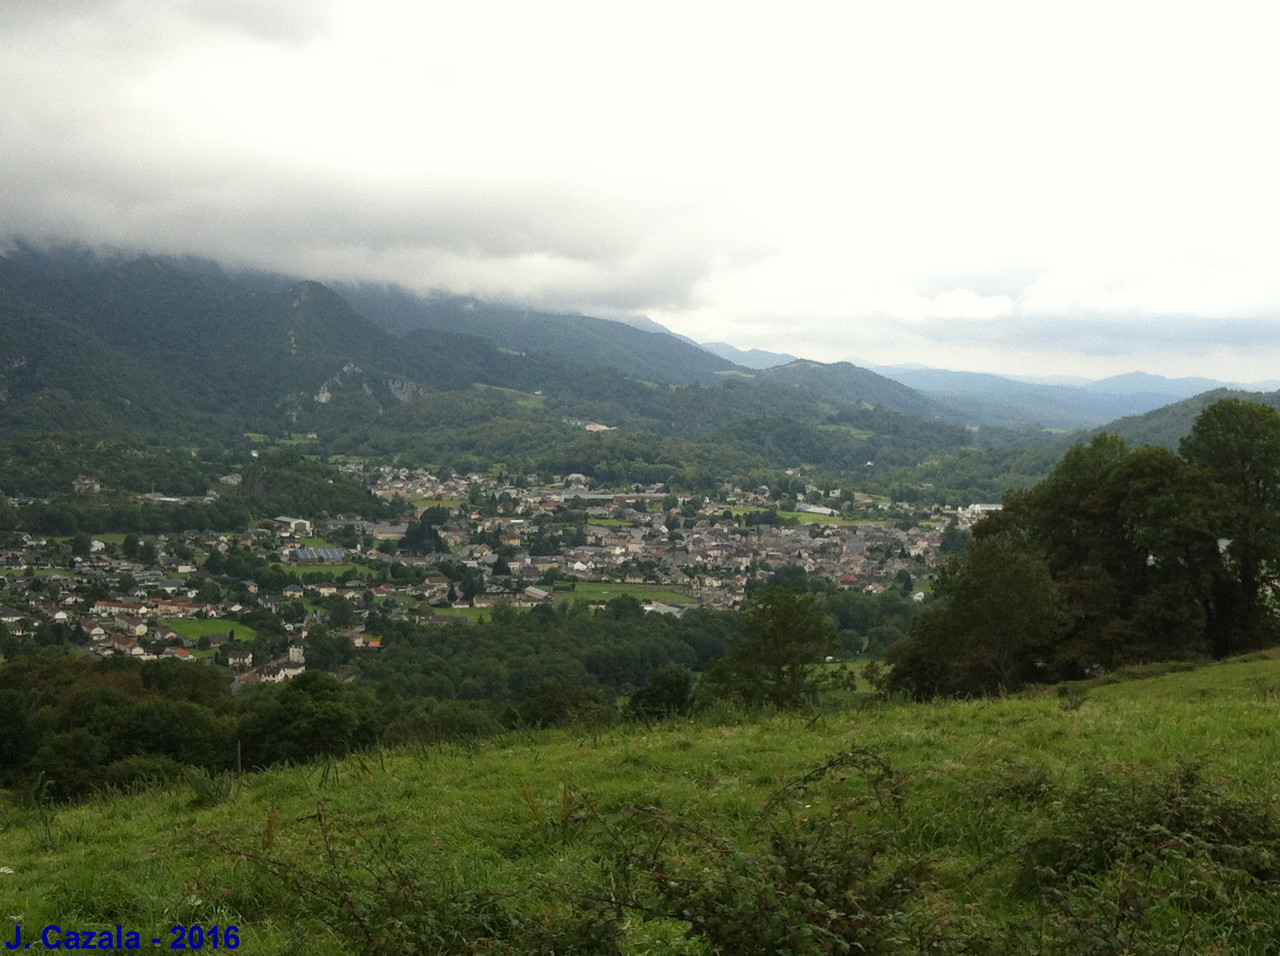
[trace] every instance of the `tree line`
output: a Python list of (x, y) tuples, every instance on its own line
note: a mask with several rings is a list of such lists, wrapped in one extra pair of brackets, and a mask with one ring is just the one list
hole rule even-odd
[(951, 562), (934, 588), (940, 600), (918, 618), (908, 638), (891, 649), (889, 687), (918, 696), (995, 693), (1032, 683), (1082, 678), (1129, 664), (1187, 658), (1219, 658), (1275, 644), (1279, 637), (1274, 590), (1280, 570), (1280, 410), (1230, 397), (1204, 408), (1176, 452), (1157, 446), (1132, 447), (1115, 435), (1103, 434), (1070, 450), (1042, 483), (1006, 495), (1003, 510), (975, 525), (968, 557)]

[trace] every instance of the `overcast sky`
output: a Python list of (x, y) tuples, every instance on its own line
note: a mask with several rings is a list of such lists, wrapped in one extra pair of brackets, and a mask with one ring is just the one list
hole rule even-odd
[(953, 369), (1098, 377), (1133, 370), (1244, 381), (1280, 378), (1280, 60), (1274, 50), (1280, 16), (1273, 4), (1065, 2), (609, 3), (339, 0), (0, 0), (0, 236), (188, 253), (324, 279), (378, 280), (605, 316), (644, 314), (693, 339), (783, 351), (824, 361), (913, 362)]

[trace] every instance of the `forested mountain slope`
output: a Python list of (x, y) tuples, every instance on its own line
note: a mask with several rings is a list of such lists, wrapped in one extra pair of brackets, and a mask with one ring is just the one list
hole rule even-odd
[[(0, 258), (0, 320), (6, 330), (0, 425), (8, 434), (87, 429), (106, 436), (146, 435), (159, 442), (231, 441), (247, 432), (311, 436), (313, 452), (395, 457), (471, 469), (493, 461), (551, 473), (580, 471), (603, 480), (710, 483), (733, 475), (765, 484), (755, 473), (805, 466), (867, 482), (963, 449), (1044, 442), (1031, 432), (966, 429), (946, 408), (897, 383), (852, 365), (799, 362), (761, 372), (744, 371), (673, 336), (582, 317), (517, 316), (513, 310), (471, 303), (483, 321), (466, 327), (527, 336), (495, 340), (423, 325), (431, 303), (383, 289), (355, 290), (372, 320), (325, 284), (234, 276), (207, 262), (19, 247)], [(469, 303), (455, 299), (436, 302), (438, 325), (458, 319)], [(620, 352), (630, 356), (629, 375), (608, 364)], [(399, 332), (389, 330), (391, 309), (404, 306)]]

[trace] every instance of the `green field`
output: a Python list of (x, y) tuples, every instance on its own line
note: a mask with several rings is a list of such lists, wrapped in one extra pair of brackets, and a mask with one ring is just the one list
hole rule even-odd
[(690, 595), (666, 588), (660, 585), (644, 584), (631, 584), (619, 582), (579, 582), (572, 592), (557, 592), (557, 596), (565, 597), (570, 600), (583, 599), (593, 602), (604, 602), (625, 594), (633, 596), (642, 602), (677, 603), (688, 603), (694, 600)]
[[(517, 405), (526, 408), (542, 408), (546, 396), (524, 392), (516, 389), (479, 383), (474, 383), (473, 387), (478, 390), (500, 392), (508, 394), (514, 397)], [(519, 354), (521, 353), (509, 352), (509, 354)]]
[(881, 702), (846, 710), (751, 717), (722, 706), (692, 719), (644, 725), (598, 722), (562, 731), (523, 731), (476, 744), (390, 749), (340, 761), (246, 775), (219, 805), (196, 807), (188, 785), (43, 810), (19, 799), (0, 803), (0, 862), (6, 933), (20, 919), (27, 941), (49, 923), (86, 930), (124, 928), (168, 940), (171, 925), (236, 926), (243, 951), (259, 955), (429, 952), (687, 954), (745, 953), (1265, 954), (1280, 945), (1280, 735), (1276, 734), (1280, 662), (1271, 657), (1120, 683), (1000, 699), (924, 704)]
[(848, 425), (834, 424), (823, 424), (818, 426), (819, 430), (839, 433), (848, 435), (859, 440), (863, 440), (874, 437), (875, 432)]
[(808, 525), (812, 524), (836, 526), (855, 526), (866, 522), (861, 519), (840, 516), (826, 516), (802, 512), (786, 511), (778, 511), (779, 517), (789, 519), (795, 519), (799, 524)]
[(219, 633), (229, 634), (234, 631), (235, 640), (251, 643), (257, 636), (256, 630), (237, 621), (225, 619), (167, 619), (157, 622), (168, 627), (188, 639), (196, 640), (205, 635)]
[[(884, 523), (882, 522), (869, 522), (865, 519), (840, 516), (826, 516), (794, 511), (777, 511), (778, 517), (790, 520), (794, 520), (798, 523), (808, 525), (812, 524), (836, 526), (853, 526), (870, 523)], [(735, 517), (741, 517), (748, 514), (763, 512), (765, 509), (736, 506), (731, 509)]]
[(463, 607), (459, 608), (431, 608), (432, 613), (438, 616), (463, 618), (475, 622), (489, 620), (492, 616), (492, 608), (480, 608)]

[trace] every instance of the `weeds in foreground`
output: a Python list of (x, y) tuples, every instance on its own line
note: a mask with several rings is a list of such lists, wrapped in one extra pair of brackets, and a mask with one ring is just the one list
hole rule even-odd
[(747, 817), (725, 820), (646, 804), (604, 805), (589, 793), (565, 786), (557, 812), (548, 813), (528, 794), (524, 841), (579, 856), (577, 877), (526, 883), (506, 892), (467, 883), (439, 849), (414, 849), (392, 829), (371, 830), (319, 802), (314, 813), (278, 826), (308, 836), (283, 847), (273, 810), (260, 849), (218, 844), (254, 875), (228, 905), (286, 914), (301, 926), (322, 926), (360, 953), (614, 953), (634, 950), (640, 936), (647, 952), (764, 954), (891, 953), (1126, 953), (1275, 952), (1280, 936), (1280, 826), (1265, 806), (1227, 795), (1191, 766), (1165, 778), (1096, 774), (1071, 787), (1054, 780), (1042, 767), (1011, 763), (996, 777), (954, 784), (946, 825), (959, 832), (997, 814), (1017, 837), (960, 873), (951, 845), (921, 836), (936, 823), (937, 805), (916, 802), (916, 792), (937, 782), (925, 777), (903, 778), (878, 752), (853, 745), (822, 760), (768, 794)]
[(191, 807), (196, 808), (207, 808), (217, 806), (225, 802), (231, 797), (233, 790), (233, 779), (230, 773), (213, 773), (201, 767), (190, 767), (186, 769), (185, 779), (192, 792)]
[(364, 955), (375, 956), (410, 953), (593, 954), (604, 956), (618, 951), (619, 928), (589, 905), (568, 907), (561, 916), (518, 905), (523, 901), (481, 888), (468, 888), (434, 861), (411, 854), (394, 833), (383, 830), (375, 835), (319, 802), (314, 813), (292, 822), (312, 828), (302, 853), (292, 858), (276, 851), (278, 810), (271, 808), (260, 852), (218, 843), (221, 852), (247, 862), (253, 875), (241, 899), (229, 898), (229, 904), (276, 910), (287, 905), (292, 917), (320, 924)]

